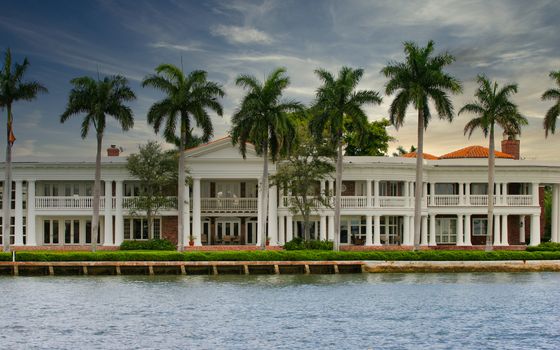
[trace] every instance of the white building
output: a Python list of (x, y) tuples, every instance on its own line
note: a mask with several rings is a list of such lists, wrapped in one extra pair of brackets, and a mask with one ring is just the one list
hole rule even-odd
[[(249, 146), (247, 158), (243, 159), (228, 137), (186, 151), (186, 162), (192, 181), (192, 186), (184, 186), (189, 198), (185, 210), (191, 214), (184, 216), (184, 242), (188, 242), (191, 232), (195, 237), (195, 245), (255, 245), (260, 243), (257, 232), (260, 220), (268, 220), (268, 234), (271, 245), (280, 245), (302, 233), (301, 217), (294, 216), (286, 206), (290, 198), (273, 186), (269, 190), (269, 213), (260, 213), (258, 184), (262, 173), (262, 161)], [(82, 249), (91, 243), (92, 192), (95, 162), (65, 161), (15, 162), (13, 166), (12, 219), (12, 243), (17, 246), (65, 249)], [(351, 246), (411, 245), (413, 241), (413, 195), (416, 159), (409, 157), (345, 157), (342, 190), (341, 244)], [(486, 216), (487, 148), (470, 147), (438, 158), (425, 155), (424, 172), (421, 244), (427, 246), (446, 245), (468, 246), (485, 244)], [(498, 246), (538, 244), (543, 236), (543, 185), (553, 186), (552, 241), (559, 241), (558, 226), (560, 191), (560, 163), (540, 161), (497, 158), (496, 166), (494, 245)], [(138, 192), (138, 184), (125, 169), (126, 156), (103, 157), (100, 232), (100, 245), (110, 247), (118, 246), (123, 240), (162, 237), (177, 241), (177, 221), (176, 196), (170, 196), (170, 206), (159, 213), (150, 233), (145, 217), (131, 215), (130, 209)], [(333, 209), (325, 208), (314, 211), (312, 232), (316, 239), (332, 239), (334, 231)], [(515, 156), (498, 153), (498, 157), (515, 158), (519, 153), (519, 141), (504, 140), (501, 147)], [(334, 180), (329, 179), (318, 184), (318, 190), (333, 190)]]

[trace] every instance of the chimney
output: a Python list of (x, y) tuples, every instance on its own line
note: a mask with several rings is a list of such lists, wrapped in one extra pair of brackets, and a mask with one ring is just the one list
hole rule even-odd
[(517, 139), (515, 135), (509, 135), (505, 133), (504, 132), (504, 137), (502, 141), (501, 142), (501, 150), (502, 152), (513, 156), (516, 160), (520, 160), (520, 140)]
[(107, 150), (107, 156), (110, 157), (117, 157), (120, 155), (121, 149), (119, 148), (115, 145), (111, 145)]

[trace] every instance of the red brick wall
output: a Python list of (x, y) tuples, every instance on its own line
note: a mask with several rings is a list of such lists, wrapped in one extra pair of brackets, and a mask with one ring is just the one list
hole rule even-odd
[(502, 140), (501, 143), (501, 149), (503, 153), (506, 153), (512, 155), (516, 159), (520, 159), (520, 141), (518, 140)]
[(176, 244), (178, 243), (178, 220), (177, 216), (163, 216), (162, 219), (162, 238), (167, 239)]

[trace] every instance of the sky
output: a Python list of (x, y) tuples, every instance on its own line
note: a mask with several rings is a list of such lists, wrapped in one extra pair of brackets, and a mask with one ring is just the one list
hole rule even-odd
[[(551, 104), (540, 100), (541, 93), (554, 86), (548, 75), (551, 70), (560, 70), (560, 2), (543, 0), (527, 1), (465, 1), (461, 0), (387, 1), (322, 1), (318, 0), (222, 1), (60, 1), (0, 0), (0, 51), (10, 47), (17, 62), (27, 57), (30, 62), (27, 78), (44, 84), (50, 92), (30, 102), (18, 102), (13, 109), (16, 140), (13, 159), (59, 156), (92, 158), (96, 153), (93, 134), (83, 141), (80, 136), (80, 115), (63, 124), (58, 121), (65, 107), (73, 78), (86, 75), (94, 77), (118, 74), (127, 77), (138, 98), (130, 104), (134, 112), (135, 124), (133, 130), (123, 133), (114, 122), (109, 122), (104, 139), (104, 149), (112, 144), (123, 146), (126, 155), (137, 151), (138, 145), (149, 140), (163, 141), (146, 121), (147, 110), (163, 95), (157, 91), (141, 87), (141, 80), (162, 63), (182, 64), (185, 71), (200, 69), (207, 71), (209, 79), (221, 83), (226, 92), (223, 117), (212, 115), (216, 139), (226, 135), (230, 127), (230, 120), (244, 92), (233, 83), (238, 74), (251, 74), (261, 79), (277, 67), (286, 67), (291, 80), (286, 96), (310, 105), (320, 82), (313, 71), (320, 67), (335, 73), (343, 66), (363, 68), (365, 72), (359, 88), (377, 90), (383, 97), (382, 105), (365, 107), (370, 121), (386, 118), (392, 97), (384, 94), (385, 79), (379, 71), (390, 61), (404, 61), (403, 42), (412, 41), (424, 46), (430, 39), (435, 41), (436, 53), (447, 51), (457, 58), (446, 70), (463, 82), (464, 93), (451, 97), (456, 111), (473, 99), (477, 74), (485, 74), (500, 84), (514, 82), (519, 83), (519, 93), (512, 98), (529, 121), (521, 136), (521, 154), (525, 159), (559, 160), (560, 135), (551, 135), (545, 140), (542, 124), (544, 114)], [(425, 134), (425, 152), (441, 155), (471, 144), (489, 144), (478, 130), (470, 139), (463, 134), (463, 128), (472, 115), (461, 114), (451, 123), (433, 118)], [(387, 132), (396, 139), (390, 145), (390, 153), (399, 145), (409, 147), (416, 144), (416, 111), (409, 108), (404, 126), (397, 130), (390, 126)], [(5, 133), (0, 133), (0, 144), (5, 144)], [(5, 120), (5, 111), (1, 111), (1, 120)]]

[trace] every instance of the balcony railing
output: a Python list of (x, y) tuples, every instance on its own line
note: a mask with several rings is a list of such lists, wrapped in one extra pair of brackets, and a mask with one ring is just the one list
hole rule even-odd
[(408, 197), (398, 196), (380, 196), (379, 199), (379, 206), (383, 208), (395, 208), (406, 207), (408, 202)]
[(431, 195), (430, 198), (430, 206), (458, 206), (460, 203), (460, 196), (458, 195)]
[[(488, 206), (488, 195), (466, 195), (463, 202), (461, 202), (461, 196), (457, 195), (430, 195), (429, 202), (430, 206), (457, 206), (461, 205), (474, 206)], [(494, 196), (494, 205), (501, 206), (532, 206), (532, 195), (502, 195), (500, 196)]]
[[(142, 206), (140, 202), (142, 199), (142, 197), (123, 197), (123, 209), (131, 210), (135, 210), (140, 209), (138, 205)], [(159, 209), (177, 209), (177, 196), (169, 196), (162, 199), (162, 203), (158, 203), (160, 207)]]
[(258, 208), (258, 198), (201, 198), (201, 211), (222, 212), (257, 212)]
[[(78, 210), (83, 209), (93, 209), (93, 196), (39, 196), (35, 198), (35, 205), (36, 209), (74, 209)], [(105, 201), (104, 197), (100, 197), (100, 209), (104, 209), (105, 205)]]

